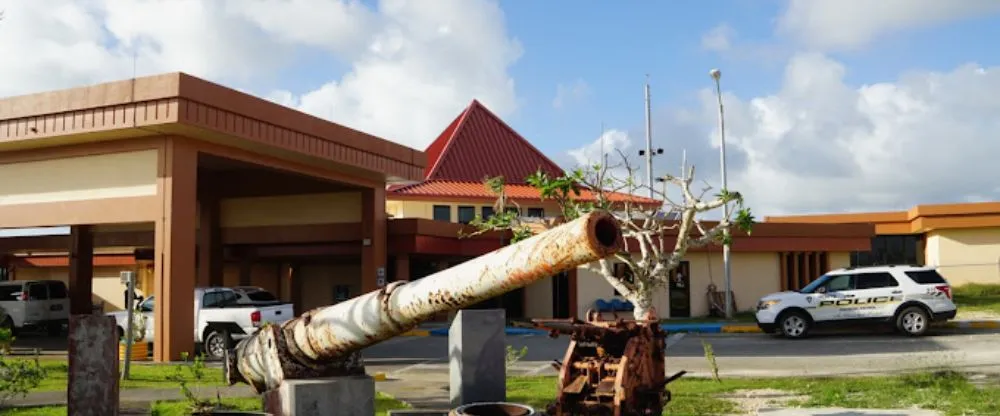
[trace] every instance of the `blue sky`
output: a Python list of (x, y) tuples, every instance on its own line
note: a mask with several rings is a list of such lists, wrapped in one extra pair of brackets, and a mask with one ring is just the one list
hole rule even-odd
[[(708, 70), (721, 67), (726, 100), (730, 187), (742, 191), (760, 215), (905, 209), (923, 203), (1000, 200), (1000, 189), (992, 178), (1000, 172), (991, 155), (999, 153), (1000, 69), (993, 39), (1000, 39), (1000, 1), (885, 0), (872, 8), (870, 0), (738, 0), (615, 2), (492, 0), (300, 0), (290, 1), (192, 0), (165, 2), (124, 2), (113, 0), (31, 2), (0, 0), (6, 18), (1, 23), (0, 50), (20, 58), (15, 65), (0, 65), (0, 96), (51, 90), (132, 77), (132, 44), (138, 44), (138, 76), (182, 70), (421, 150), (474, 98), (481, 100), (558, 163), (567, 166), (577, 161), (570, 152), (595, 144), (603, 124), (608, 131), (621, 133), (614, 145), (640, 147), (644, 139), (643, 83), (648, 73), (652, 87), (655, 146), (666, 149), (668, 166), (678, 166), (682, 149), (707, 183), (718, 184), (717, 124)], [(559, 86), (584, 85), (586, 94), (552, 105)], [(726, 45), (703, 43), (718, 32)]]
[[(643, 84), (646, 74), (650, 76), (654, 109), (696, 106), (698, 90), (713, 87), (707, 71), (712, 68), (724, 69), (723, 89), (744, 98), (772, 94), (780, 87), (787, 56), (797, 50), (787, 37), (775, 35), (775, 20), (786, 8), (785, 0), (714, 0), (702, 2), (591, 2), (582, 8), (579, 2), (556, 0), (537, 2), (508, 0), (499, 2), (505, 15), (507, 34), (521, 43), (525, 52), (509, 70), (516, 83), (518, 110), (504, 119), (546, 153), (561, 162), (567, 162), (565, 152), (596, 139), (602, 126), (637, 131), (643, 129)], [(970, 61), (988, 66), (996, 63), (998, 57), (988, 39), (1000, 36), (1000, 18), (995, 13), (933, 25), (928, 28), (912, 28), (882, 36), (863, 50), (827, 53), (849, 67), (845, 81), (854, 85), (894, 81), (900, 74), (915, 70), (946, 71)], [(334, 74), (342, 75), (350, 69), (349, 63), (311, 48), (298, 48), (293, 64), (274, 75), (244, 85), (258, 93), (277, 87), (301, 95), (321, 85)], [(703, 35), (722, 23), (738, 31), (739, 40), (772, 52), (758, 57), (749, 47), (741, 57), (729, 57), (702, 47)], [(558, 84), (570, 85), (579, 80), (586, 84), (587, 95), (556, 110), (552, 105)], [(656, 146), (672, 146), (670, 130), (653, 132)]]
[[(593, 2), (582, 8), (578, 2), (555, 0), (540, 2), (506, 1), (502, 3), (508, 19), (509, 31), (524, 44), (526, 53), (511, 71), (517, 79), (522, 108), (508, 122), (544, 151), (556, 155), (595, 139), (602, 120), (609, 127), (641, 129), (644, 121), (642, 86), (645, 74), (650, 73), (654, 107), (694, 105), (698, 90), (714, 86), (707, 73), (710, 68), (723, 69), (723, 88), (744, 98), (770, 94), (780, 87), (785, 61), (730, 59), (701, 47), (702, 35), (723, 22), (733, 27), (743, 39), (769, 44), (778, 48), (789, 47), (787, 40), (773, 35), (773, 21), (785, 5), (779, 1), (628, 2)], [(830, 54), (848, 66), (847, 81), (856, 85), (895, 80), (899, 74), (912, 70), (949, 70), (960, 63), (975, 62), (989, 66), (997, 63), (996, 45), (986, 39), (1000, 39), (1000, 17), (994, 16), (964, 20), (926, 29), (915, 29), (878, 40), (868, 50)], [(590, 94), (585, 100), (558, 111), (551, 106), (556, 84), (570, 81), (581, 77), (589, 86)], [(670, 146), (670, 131), (654, 131), (655, 145)]]

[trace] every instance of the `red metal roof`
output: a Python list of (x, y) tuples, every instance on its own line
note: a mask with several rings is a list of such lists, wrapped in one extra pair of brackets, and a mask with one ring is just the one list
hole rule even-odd
[[(482, 198), (487, 199), (493, 199), (498, 198), (481, 182), (451, 181), (426, 181), (418, 184), (390, 188), (390, 192), (399, 196), (426, 197)], [(505, 184), (506, 197), (518, 200), (539, 200), (541, 196), (539, 190), (530, 185), (520, 184)], [(661, 201), (635, 195), (608, 192), (604, 194), (607, 199), (613, 202), (622, 202), (629, 200), (635, 203), (639, 203), (659, 205)], [(593, 201), (596, 197), (590, 190), (581, 190), (578, 200)]]
[[(457, 116), (425, 151), (428, 160), (424, 182), (411, 185), (393, 185), (386, 190), (396, 197), (470, 198), (494, 199), (498, 197), (486, 188), (484, 181), (487, 177), (504, 176), (506, 184), (505, 188), (508, 198), (538, 201), (541, 197), (540, 192), (524, 182), (526, 178), (540, 170), (552, 177), (558, 177), (566, 174), (563, 170), (477, 100), (473, 100), (468, 107)], [(628, 200), (638, 203), (659, 205), (660, 201), (639, 196), (608, 192), (606, 197), (613, 202), (622, 202)], [(581, 190), (579, 200), (594, 200), (594, 195), (588, 190)]]
[(540, 169), (552, 177), (562, 176), (564, 171), (476, 99), (471, 104), (459, 115), (425, 151), (428, 161), (424, 179), (430, 181), (445, 181), (481, 183), (486, 177), (503, 176), (507, 184), (524, 183), (525, 179)]

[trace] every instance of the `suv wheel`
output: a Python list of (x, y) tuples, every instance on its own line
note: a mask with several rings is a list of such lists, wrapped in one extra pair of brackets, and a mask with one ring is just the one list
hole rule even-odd
[(929, 328), (930, 322), (927, 312), (921, 308), (916, 306), (910, 306), (903, 310), (898, 316), (896, 322), (896, 327), (901, 331), (907, 335), (914, 336), (920, 336), (925, 334)]
[(782, 316), (779, 320), (779, 330), (782, 335), (788, 338), (797, 339), (804, 338), (808, 333), (811, 325), (809, 319), (804, 313), (797, 311), (792, 311), (784, 314)]

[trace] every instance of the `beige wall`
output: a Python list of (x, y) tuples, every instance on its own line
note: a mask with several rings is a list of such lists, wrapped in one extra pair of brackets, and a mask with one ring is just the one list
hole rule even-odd
[[(94, 267), (93, 298), (95, 304), (104, 301), (104, 312), (123, 310), (125, 304), (124, 299), (125, 286), (120, 281), (120, 272), (126, 270), (134, 270), (134, 267), (122, 266), (114, 267)], [(68, 284), (68, 276), (69, 272), (67, 267), (32, 267), (30, 268), (18, 268), (15, 273), (16, 280), (59, 280)], [(143, 296), (147, 295), (141, 289), (137, 289), (137, 293)]]
[[(433, 201), (389, 200), (386, 203), (386, 213), (395, 218), (412, 218), (433, 219), (433, 206), (438, 205), (446, 205), (450, 207), (452, 222), (458, 222), (458, 206), (471, 206), (475, 207), (475, 213), (481, 215), (483, 207), (492, 207), (493, 202), (479, 201)], [(546, 206), (542, 204), (525, 204), (520, 207), (525, 215), (528, 208), (545, 208), (545, 216), (554, 216), (558, 215), (558, 210), (550, 206)]]
[(339, 264), (335, 265), (300, 265), (295, 277), (303, 279), (302, 294), (302, 305), (297, 305), (296, 315), (299, 315), (311, 309), (322, 306), (335, 304), (334, 289), (335, 285), (348, 285), (350, 289), (349, 297), (355, 297), (361, 294), (361, 268), (360, 264), (351, 265), (347, 264)]
[(285, 196), (225, 199), (220, 202), (221, 220), (221, 227), (237, 227), (345, 223), (361, 222), (361, 192), (341, 192), (339, 193), (309, 194)]
[[(733, 253), (731, 260), (732, 282), (738, 310), (743, 311), (752, 309), (761, 296), (779, 291), (780, 270), (777, 253)], [(690, 273), (691, 316), (707, 316), (708, 308), (706, 293), (709, 284), (714, 283), (720, 291), (724, 287), (724, 275), (721, 253), (689, 253), (686, 259), (689, 263)], [(580, 268), (578, 272), (577, 317), (584, 317), (587, 310), (593, 308), (597, 299), (609, 300), (614, 298), (614, 290), (602, 276), (585, 268)], [(654, 296), (654, 304), (660, 316), (664, 318), (669, 314), (668, 288), (658, 288)]]
[(552, 296), (552, 278), (546, 278), (530, 285), (525, 288), (525, 308), (524, 312), (527, 317), (541, 319), (552, 318), (552, 311), (553, 307)]
[(928, 232), (926, 238), (925, 263), (930, 266), (939, 266), (938, 270), (951, 284), (956, 286), (968, 283), (979, 283), (996, 284), (1000, 283), (1000, 227), (961, 229), (940, 230)]
[(158, 150), (149, 150), (6, 164), (0, 164), (0, 205), (26, 204), (156, 195), (157, 189)]
[(822, 272), (827, 272), (831, 270), (843, 268), (850, 266), (850, 252), (828, 252), (828, 264), (829, 270), (828, 270)]

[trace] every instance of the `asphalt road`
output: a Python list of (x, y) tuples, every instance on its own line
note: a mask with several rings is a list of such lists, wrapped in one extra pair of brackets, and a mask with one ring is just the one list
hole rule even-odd
[[(816, 335), (806, 340), (788, 340), (761, 334), (675, 334), (668, 340), (667, 357), (667, 373), (683, 370), (694, 376), (709, 376), (710, 366), (704, 356), (703, 342), (709, 343), (714, 351), (721, 375), (758, 377), (781, 376), (875, 374), (924, 369), (947, 368), (1000, 375), (1000, 355), (995, 351), (1000, 342), (1000, 332), (943, 333), (917, 338), (892, 335), (862, 334)], [(448, 337), (407, 338), (389, 340), (368, 349), (364, 353), (369, 372), (386, 372), (391, 378), (410, 378), (448, 379)], [(527, 354), (509, 370), (509, 375), (556, 374), (550, 364), (554, 358), (561, 360), (568, 345), (568, 338), (551, 339), (545, 336), (507, 336), (507, 342), (515, 348), (528, 347)]]

